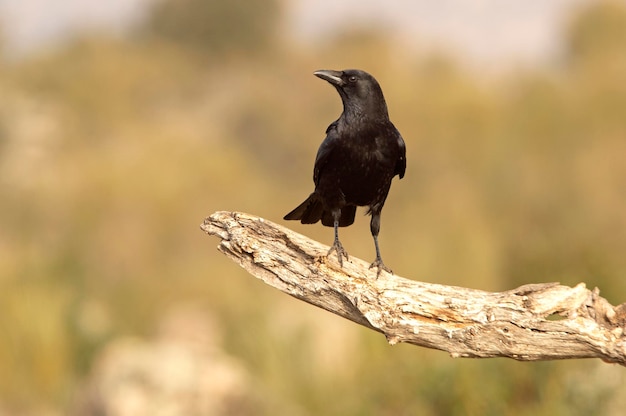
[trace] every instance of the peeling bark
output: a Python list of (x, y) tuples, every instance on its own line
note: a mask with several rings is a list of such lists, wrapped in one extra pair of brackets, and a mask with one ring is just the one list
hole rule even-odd
[(582, 282), (572, 288), (557, 283), (529, 284), (504, 292), (492, 292), (414, 281), (384, 272), (377, 279), (375, 270), (368, 269), (369, 264), (352, 256), (341, 268), (334, 257), (326, 258), (329, 247), (267, 220), (244, 213), (220, 211), (205, 219), (201, 227), (205, 232), (221, 239), (218, 249), (253, 275), (268, 284), (292, 296), (384, 334), (390, 344), (401, 342), (447, 351), (453, 357), (506, 357), (526, 361), (598, 357), (605, 361), (626, 365), (626, 303), (614, 307), (601, 297), (597, 288), (590, 292)]

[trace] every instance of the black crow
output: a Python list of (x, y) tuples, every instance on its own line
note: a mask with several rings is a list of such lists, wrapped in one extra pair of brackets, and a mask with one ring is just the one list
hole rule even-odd
[(340, 117), (328, 126), (325, 139), (318, 150), (314, 167), (315, 190), (304, 202), (284, 217), (285, 220), (299, 220), (304, 224), (313, 224), (321, 219), (323, 226), (334, 226), (334, 242), (327, 255), (335, 251), (340, 265), (343, 266), (343, 256), (348, 260), (348, 255), (339, 240), (337, 227), (350, 226), (354, 221), (357, 206), (368, 206), (368, 212), (371, 216), (370, 228), (375, 244), (376, 258), (369, 268), (377, 267), (377, 277), (382, 270), (392, 272), (382, 261), (378, 241), (381, 211), (389, 191), (392, 179), (396, 175), (404, 177), (406, 166), (406, 153), (405, 144), (400, 134), (390, 120), (385, 100), (381, 89), (375, 78), (362, 70), (350, 69), (341, 71), (327, 70), (315, 71), (314, 75), (328, 82), (336, 88), (343, 102), (343, 111)]

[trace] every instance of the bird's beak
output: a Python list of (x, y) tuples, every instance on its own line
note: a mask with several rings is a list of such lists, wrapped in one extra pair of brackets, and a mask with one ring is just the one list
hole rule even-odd
[(334, 85), (339, 86), (343, 85), (342, 72), (333, 70), (319, 70), (314, 72), (314, 75)]

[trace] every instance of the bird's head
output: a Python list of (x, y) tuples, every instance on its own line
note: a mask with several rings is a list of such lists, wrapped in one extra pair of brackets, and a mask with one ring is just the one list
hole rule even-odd
[(364, 71), (356, 69), (347, 69), (342, 71), (330, 70), (319, 70), (313, 73), (318, 77), (328, 82), (336, 88), (342, 99), (345, 113), (378, 118), (388, 118), (388, 114), (385, 100), (380, 86), (374, 77), (368, 73)]

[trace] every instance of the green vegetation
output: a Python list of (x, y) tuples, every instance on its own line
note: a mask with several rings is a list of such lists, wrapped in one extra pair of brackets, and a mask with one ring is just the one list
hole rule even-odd
[(144, 36), (155, 36), (159, 41), (170, 42), (183, 49), (207, 54), (214, 58), (224, 55), (260, 52), (266, 52), (277, 33), (277, 27), (280, 20), (279, 0), (232, 0), (228, 2), (199, 0), (158, 0), (149, 14), (148, 20), (141, 31)]
[[(310, 191), (313, 159), (327, 124), (341, 112), (336, 94), (310, 74), (318, 68), (359, 67), (373, 72), (384, 88), (392, 118), (407, 142), (408, 175), (393, 186), (383, 217), (381, 244), (386, 262), (402, 277), (497, 291), (532, 282), (559, 281), (570, 286), (583, 281), (614, 303), (626, 302), (626, 59), (626, 9), (617, 2), (596, 4), (572, 22), (564, 55), (557, 69), (521, 73), (487, 81), (465, 71), (446, 56), (411, 57), (376, 33), (345, 34), (338, 42), (312, 50), (301, 50), (276, 36), (276, 22), (269, 13), (257, 20), (259, 10), (278, 10), (277, 2), (256, 0), (239, 13), (240, 0), (210, 30), (202, 31), (204, 20), (215, 19), (213, 1), (191, 15), (171, 1), (159, 4), (143, 29), (130, 39), (84, 37), (53, 52), (32, 56), (17, 63), (0, 62), (0, 335), (0, 408), (31, 415), (42, 409), (68, 409), (103, 344), (121, 335), (150, 335), (167, 307), (190, 300), (208, 306), (223, 332), (225, 350), (242, 361), (262, 390), (268, 409), (274, 402), (305, 415), (559, 415), (622, 414), (626, 398), (623, 369), (596, 361), (521, 363), (504, 360), (462, 360), (411, 346), (388, 346), (383, 337), (287, 297), (255, 281), (214, 249), (217, 241), (202, 234), (197, 225), (215, 210), (242, 210), (277, 221)], [(369, 260), (374, 256), (366, 218), (357, 218), (356, 225), (344, 231), (341, 239), (350, 254)], [(331, 243), (331, 229), (287, 224), (315, 239)]]

